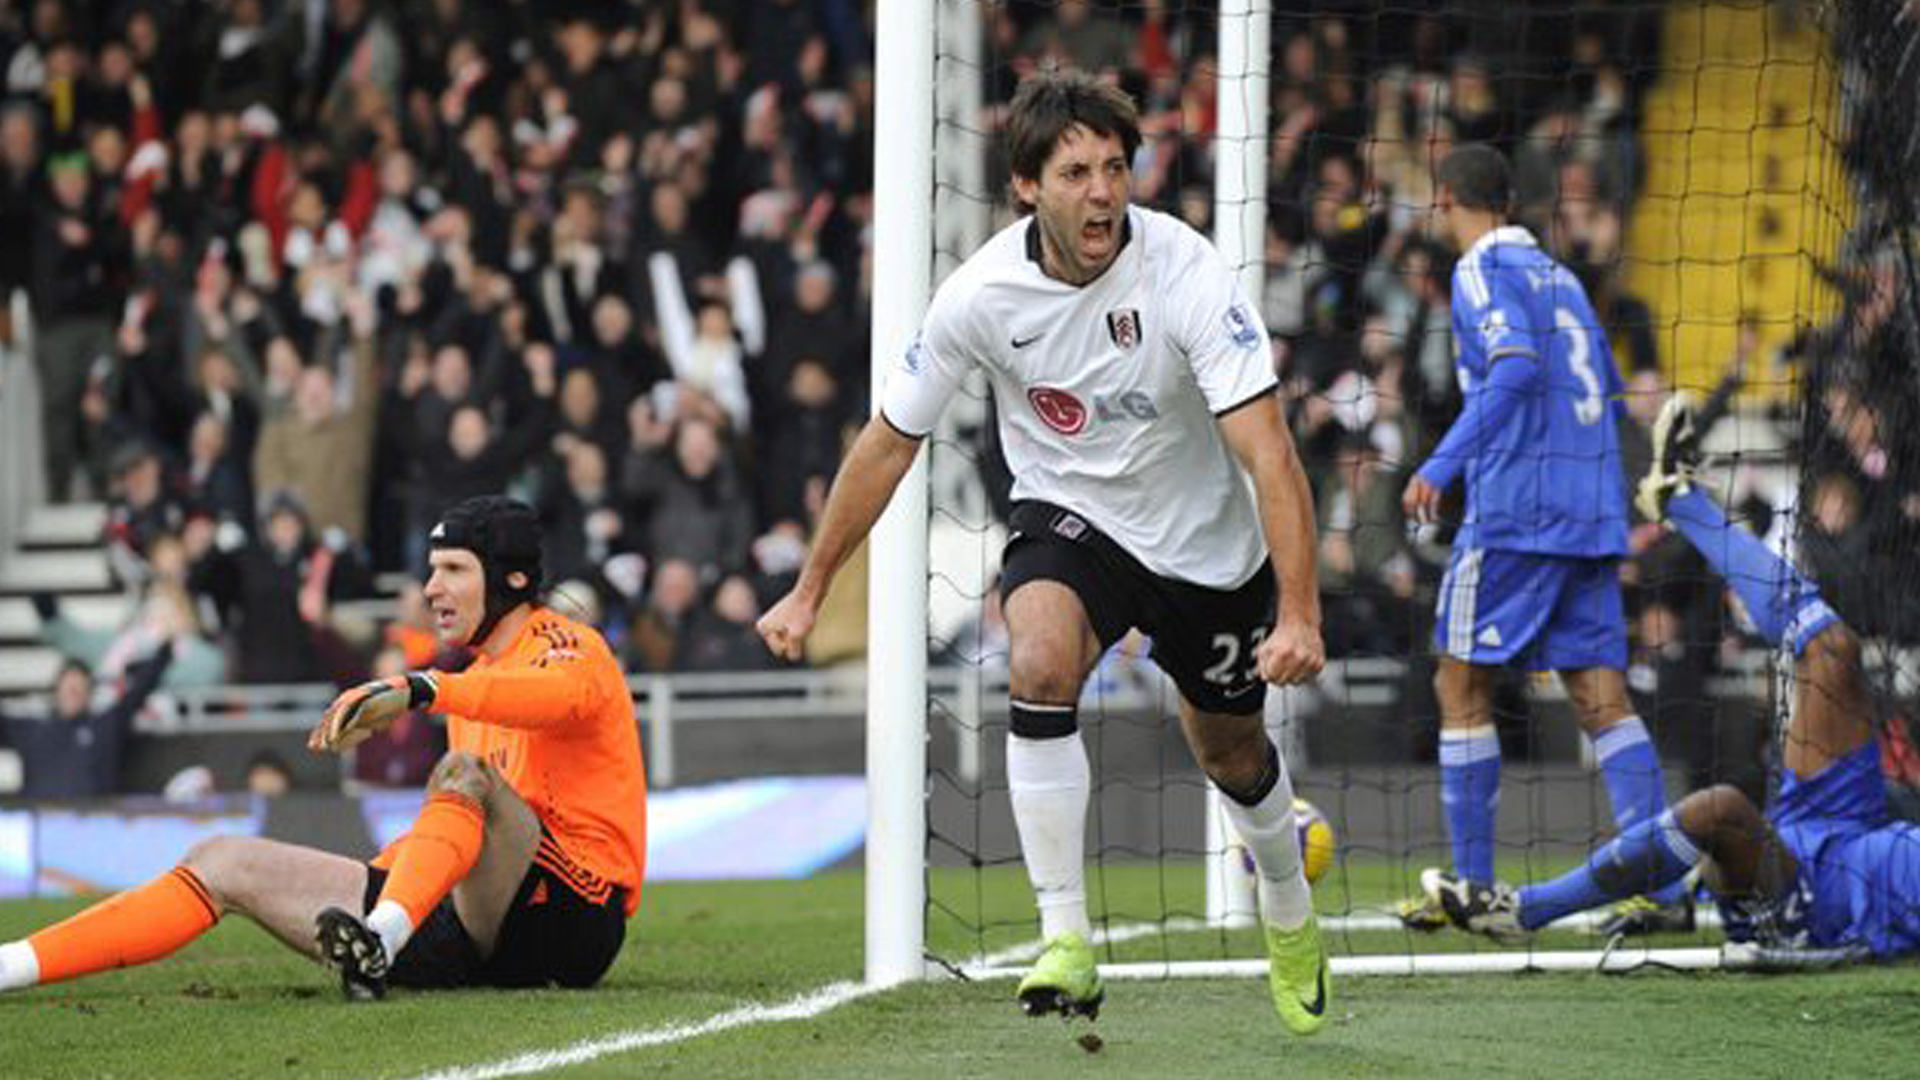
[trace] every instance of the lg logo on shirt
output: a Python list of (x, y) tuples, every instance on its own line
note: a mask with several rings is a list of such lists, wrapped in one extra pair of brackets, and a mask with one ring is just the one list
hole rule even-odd
[(1060, 389), (1049, 387), (1033, 387), (1028, 392), (1028, 399), (1037, 416), (1050, 428), (1063, 435), (1074, 436), (1085, 430), (1090, 419), (1096, 417), (1103, 422), (1149, 421), (1159, 418), (1158, 410), (1151, 397), (1143, 391), (1129, 391), (1116, 395), (1094, 395), (1091, 410), (1073, 394)]

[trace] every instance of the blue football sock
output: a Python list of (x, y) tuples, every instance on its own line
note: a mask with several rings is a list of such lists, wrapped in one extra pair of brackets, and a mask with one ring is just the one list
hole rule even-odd
[[(1610, 803), (1618, 829), (1623, 833), (1637, 823), (1657, 817), (1667, 807), (1664, 774), (1661, 769), (1656, 749), (1638, 716), (1623, 719), (1603, 730), (1593, 740), (1596, 757), (1609, 793)], [(1675, 882), (1649, 897), (1664, 906), (1679, 903), (1685, 891), (1684, 882)]]
[(1666, 808), (1665, 784), (1657, 753), (1640, 718), (1631, 715), (1598, 732), (1593, 741), (1594, 751), (1608, 791), (1615, 822), (1622, 832), (1641, 821), (1655, 817)]
[(1467, 729), (1442, 729), (1440, 736), (1441, 793), (1449, 830), (1455, 872), (1470, 881), (1485, 884), (1494, 881), (1494, 835), (1501, 771), (1500, 747), (1496, 730), (1491, 725)]
[(1642, 821), (1593, 852), (1586, 864), (1551, 881), (1519, 889), (1519, 923), (1531, 931), (1571, 914), (1639, 894), (1657, 894), (1680, 880), (1702, 857), (1692, 841), (1678, 825), (1671, 811), (1665, 811), (1655, 818)]
[(1711, 497), (1696, 483), (1685, 493), (1672, 497), (1667, 504), (1668, 518), (1736, 592), (1761, 635), (1776, 645), (1790, 646), (1797, 657), (1824, 628), (1838, 619), (1822, 599), (1813, 583), (1744, 528), (1732, 524)]

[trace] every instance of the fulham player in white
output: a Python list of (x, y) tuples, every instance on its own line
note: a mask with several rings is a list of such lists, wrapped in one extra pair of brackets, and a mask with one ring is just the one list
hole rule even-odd
[(1135, 626), (1153, 638), (1153, 656), (1179, 688), (1182, 727), (1200, 765), (1228, 799), (1230, 816), (1257, 861), (1275, 1010), (1291, 1032), (1310, 1035), (1323, 1025), (1329, 1002), (1327, 962), (1301, 866), (1287, 769), (1262, 727), (1264, 685), (1308, 682), (1323, 667), (1311, 495), (1280, 413), (1266, 329), (1217, 250), (1176, 218), (1129, 206), (1130, 163), (1140, 141), (1135, 106), (1124, 93), (1074, 72), (1031, 77), (1012, 100), (1008, 126), (1014, 195), (1033, 212), (993, 238), (941, 285), (916, 339), (884, 383), (879, 414), (867, 424), (838, 472), (801, 578), (758, 624), (773, 653), (798, 660), (833, 576), (872, 526), (967, 371), (981, 367), (993, 385), (1015, 501), (1001, 583), (1010, 637), (1011, 718), (1007, 755), (1011, 801), (1048, 948), (1017, 991), (1028, 1014), (1096, 1012), (1105, 993), (1092, 950), (1083, 876), (1085, 817), (1092, 785), (1075, 713), (1084, 681), (1106, 648)]

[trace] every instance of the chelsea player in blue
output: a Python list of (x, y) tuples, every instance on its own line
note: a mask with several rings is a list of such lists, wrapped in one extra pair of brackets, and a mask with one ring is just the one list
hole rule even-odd
[(1721, 509), (1693, 480), (1690, 407), (1683, 397), (1670, 400), (1655, 430), (1656, 459), (1636, 498), (1649, 520), (1665, 520), (1691, 542), (1740, 597), (1753, 624), (1769, 642), (1794, 654), (1795, 697), (1780, 756), (1785, 775), (1764, 815), (1736, 788), (1724, 785), (1693, 792), (1656, 819), (1639, 823), (1593, 853), (1585, 865), (1549, 882), (1519, 888), (1473, 884), (1433, 869), (1422, 874), (1423, 887), (1458, 926), (1510, 941), (1567, 914), (1678, 881), (1696, 865), (1719, 901), (1728, 938), (1779, 948), (1818, 947), (1883, 959), (1920, 952), (1920, 827), (1892, 817), (1872, 725), (1873, 703), (1861, 668), (1859, 643), (1810, 582), (1747, 531), (1728, 522)]
[[(1512, 179), (1505, 158), (1485, 145), (1467, 145), (1446, 156), (1437, 173), (1437, 210), (1460, 255), (1453, 276), (1452, 324), (1465, 409), (1405, 489), (1402, 505), (1411, 521), (1436, 522), (1443, 493), (1459, 480), (1466, 484), (1465, 510), (1438, 598), (1434, 640), (1440, 659), (1435, 683), (1441, 709), (1440, 754), (1443, 802), (1456, 873), (1480, 885), (1494, 880), (1494, 826), (1500, 786), (1500, 747), (1490, 708), (1495, 669), (1511, 663), (1558, 672), (1599, 760), (1617, 825), (1623, 830), (1662, 814), (1667, 801), (1657, 754), (1630, 702), (1624, 677), (1628, 644), (1617, 568), (1627, 549), (1627, 504), (1616, 430), (1623, 386), (1603, 330), (1578, 279), (1539, 248), (1527, 230), (1507, 223)], [(1437, 929), (1447, 921), (1438, 907), (1417, 898), (1401, 908), (1402, 920), (1416, 929)], [(1669, 922), (1690, 922), (1682, 907)]]

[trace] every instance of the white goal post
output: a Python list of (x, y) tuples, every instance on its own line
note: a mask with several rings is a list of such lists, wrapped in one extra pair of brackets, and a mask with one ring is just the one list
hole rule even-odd
[[(923, 447), (870, 538), (867, 764), (868, 818), (865, 858), (865, 978), (869, 985), (890, 985), (924, 977), (927, 687), (928, 455)], [(874, 221), (871, 362), (874, 410), (889, 362), (910, 344), (930, 300), (932, 268), (935, 0), (890, 0), (877, 6)]]

